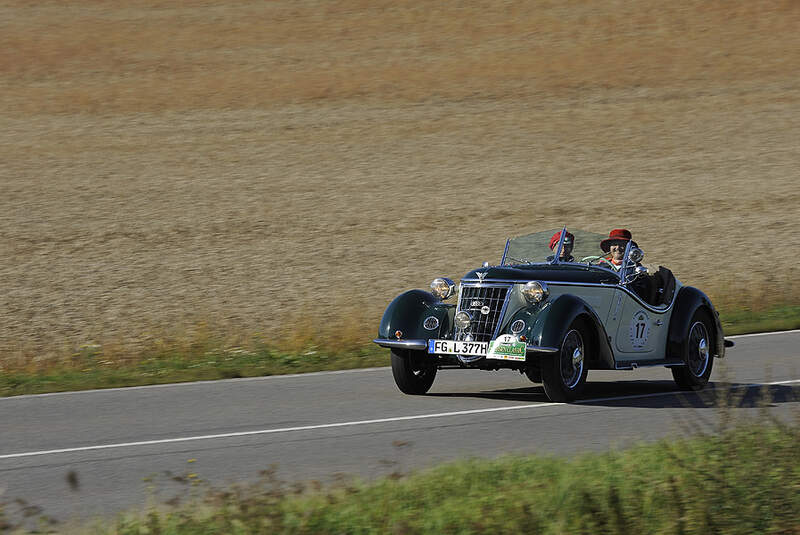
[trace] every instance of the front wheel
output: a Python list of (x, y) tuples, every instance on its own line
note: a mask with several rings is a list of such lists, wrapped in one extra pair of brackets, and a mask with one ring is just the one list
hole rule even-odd
[(570, 326), (563, 340), (559, 351), (543, 359), (541, 372), (544, 389), (546, 394), (551, 401), (558, 402), (567, 402), (572, 401), (580, 395), (584, 389), (588, 372), (586, 366), (587, 343), (589, 339), (588, 331), (583, 322), (578, 320)]
[(411, 395), (423, 395), (431, 388), (437, 372), (436, 357), (421, 351), (391, 349), (391, 365), (395, 383), (401, 392)]
[(542, 374), (540, 368), (535, 368), (531, 366), (525, 367), (524, 373), (529, 380), (534, 383), (542, 383)]
[(692, 319), (683, 346), (683, 359), (686, 365), (671, 368), (674, 380), (679, 387), (684, 390), (702, 390), (708, 382), (711, 374), (713, 365), (711, 329), (711, 325), (706, 315), (701, 311), (696, 311)]

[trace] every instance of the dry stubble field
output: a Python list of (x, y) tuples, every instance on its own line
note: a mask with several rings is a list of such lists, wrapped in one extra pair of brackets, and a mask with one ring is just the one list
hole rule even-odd
[(271, 341), (299, 323), (304, 337), (345, 326), (348, 337), (372, 337), (384, 305), (402, 289), (426, 286), (434, 275), (456, 278), (484, 260), (498, 261), (506, 237), (567, 224), (602, 233), (620, 225), (630, 228), (650, 261), (670, 266), (679, 278), (705, 289), (722, 304), (761, 307), (798, 300), (800, 105), (800, 1), (712, 1), (494, 2), (280, 0), (271, 2), (43, 1), (0, 2), (0, 362), (56, 358), (92, 341), (131, 356), (158, 337), (189, 339), (217, 332), (236, 345), (255, 334)]

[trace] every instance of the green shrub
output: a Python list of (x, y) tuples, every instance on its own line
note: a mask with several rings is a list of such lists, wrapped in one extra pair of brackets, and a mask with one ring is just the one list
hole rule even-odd
[(763, 533), (797, 533), (800, 526), (800, 428), (776, 422), (770, 425), (742, 425), (714, 435), (638, 446), (625, 451), (585, 455), (572, 459), (535, 456), (460, 461), (406, 477), (387, 478), (371, 484), (352, 482), (328, 489), (299, 491), (282, 485), (268, 471), (257, 485), (240, 485), (224, 491), (208, 490), (202, 504), (165, 512), (152, 512), (148, 517), (120, 519), (107, 533), (131, 534), (152, 533), (189, 534), (219, 533), (354, 534), (402, 533), (407, 534), (537, 533), (550, 535), (567, 534), (749, 535)]

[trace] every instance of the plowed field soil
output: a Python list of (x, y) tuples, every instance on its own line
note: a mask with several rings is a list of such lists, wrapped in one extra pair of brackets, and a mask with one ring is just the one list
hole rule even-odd
[(435, 275), (457, 278), (483, 261), (498, 262), (506, 237), (567, 225), (603, 233), (614, 227), (630, 228), (649, 262), (669, 266), (681, 280), (705, 290), (720, 302), (758, 307), (798, 299), (800, 195), (800, 2), (658, 1), (608, 2), (272, 1), (171, 2), (78, 0), (71, 2), (4, 1), (0, 6), (0, 354), (5, 359), (55, 358), (88, 343), (108, 344), (129, 352), (157, 336), (196, 336), (204, 328), (243, 340), (255, 333), (269, 340), (300, 323), (305, 334), (342, 326), (353, 336), (372, 337), (384, 306), (402, 289), (426, 286)]

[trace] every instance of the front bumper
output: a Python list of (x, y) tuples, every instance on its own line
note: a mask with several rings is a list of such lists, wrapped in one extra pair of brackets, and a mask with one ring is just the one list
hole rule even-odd
[(389, 348), (409, 349), (416, 350), (427, 350), (427, 340), (422, 339), (408, 340), (386, 339), (374, 339), (373, 342), (382, 347)]
[[(427, 350), (427, 339), (421, 339), (399, 340), (395, 339), (374, 339), (373, 342), (382, 347), (389, 348), (393, 348), (417, 350)], [(559, 348), (528, 345), (526, 347), (526, 358), (538, 354), (546, 353), (547, 354), (559, 352)]]

